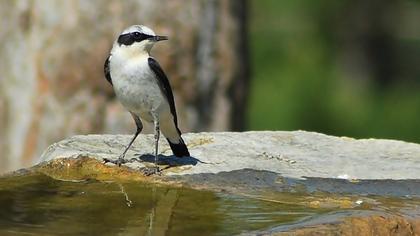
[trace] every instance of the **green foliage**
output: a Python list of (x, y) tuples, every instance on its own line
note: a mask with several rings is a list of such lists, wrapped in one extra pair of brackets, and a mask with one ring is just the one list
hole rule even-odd
[[(356, 78), (357, 73), (349, 73), (342, 68), (338, 62), (336, 34), (332, 31), (336, 29), (332, 22), (343, 9), (345, 1), (269, 0), (259, 1), (255, 0), (251, 2), (251, 12), (250, 41), (253, 78), (252, 82), (249, 115), (249, 130), (307, 130), (342, 136), (350, 136), (360, 138), (389, 138), (420, 142), (420, 98), (419, 73), (406, 73), (413, 77), (403, 81), (396, 80), (391, 86), (383, 87), (376, 85), (373, 78), (364, 79)], [(420, 50), (420, 40), (415, 41), (410, 40), (411, 47)]]

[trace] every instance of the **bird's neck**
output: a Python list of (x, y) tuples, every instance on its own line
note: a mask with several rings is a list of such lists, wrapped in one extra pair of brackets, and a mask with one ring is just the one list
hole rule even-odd
[(128, 60), (132, 61), (137, 60), (142, 60), (142, 59), (150, 57), (150, 56), (149, 52), (145, 50), (140, 51), (134, 50), (117, 50), (116, 52), (112, 53), (113, 57), (117, 57), (121, 60)]

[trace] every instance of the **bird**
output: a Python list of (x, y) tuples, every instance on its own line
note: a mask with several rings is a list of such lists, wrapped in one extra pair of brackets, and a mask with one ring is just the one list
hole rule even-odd
[(104, 71), (105, 77), (112, 87), (119, 101), (130, 113), (133, 118), (136, 125), (136, 130), (133, 137), (117, 160), (104, 159), (105, 162), (111, 162), (119, 166), (127, 162), (124, 158), (127, 152), (143, 128), (143, 122), (154, 123), (154, 154), (155, 168), (159, 173), (158, 162), (158, 145), (160, 137), (160, 131), (165, 136), (173, 153), (177, 157), (189, 157), (190, 155), (188, 148), (182, 137), (182, 133), (178, 127), (178, 122), (174, 98), (169, 80), (159, 63), (149, 54), (152, 48), (157, 42), (168, 40), (167, 36), (157, 36), (153, 30), (143, 25), (132, 25), (122, 31), (122, 32), (114, 42), (111, 51), (104, 64)]

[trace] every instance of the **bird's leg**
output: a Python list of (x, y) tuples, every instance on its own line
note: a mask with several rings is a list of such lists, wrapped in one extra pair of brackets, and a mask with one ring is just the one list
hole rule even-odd
[[(121, 162), (125, 162), (124, 159), (125, 156), (127, 152), (137, 137), (140, 132), (137, 130), (130, 142), (125, 149), (123, 153), (119, 156), (118, 160)], [(121, 165), (120, 163), (119, 165)]]
[(154, 136), (155, 140), (155, 166), (158, 172), (159, 172), (158, 161), (158, 145), (160, 134), (159, 120), (156, 117), (154, 120), (155, 132)]
[(147, 176), (155, 174), (160, 174), (160, 170), (158, 164), (158, 144), (160, 135), (159, 120), (157, 116), (153, 116), (154, 120), (154, 126), (155, 130), (154, 134), (155, 144), (155, 164), (154, 162), (155, 166), (152, 168), (143, 168), (142, 170), (143, 174)]
[(118, 158), (115, 162), (115, 160), (111, 160), (107, 158), (103, 158), (105, 163), (110, 162), (115, 164), (119, 166), (122, 164), (126, 163), (126, 161), (124, 158), (127, 152), (139, 134), (142, 130), (143, 126), (139, 117), (131, 113), (135, 121), (137, 128), (135, 133), (133, 137), (123, 152)]
[(103, 159), (105, 163), (109, 163), (108, 162), (115, 164), (119, 166), (122, 164), (126, 163), (126, 160), (124, 158), (127, 151), (128, 151), (132, 144), (135, 140), (140, 132), (138, 129), (137, 130), (130, 142), (125, 149), (121, 155), (119, 156), (117, 160), (113, 160), (106, 158)]

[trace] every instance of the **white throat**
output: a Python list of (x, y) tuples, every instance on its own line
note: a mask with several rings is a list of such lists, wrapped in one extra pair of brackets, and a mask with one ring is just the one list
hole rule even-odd
[(145, 57), (149, 57), (150, 55), (151, 48), (153, 47), (153, 43), (146, 41), (144, 42), (135, 43), (133, 44), (128, 46), (124, 45), (120, 45), (119, 46), (117, 42), (115, 42), (111, 52), (112, 57), (117, 57), (121, 59), (129, 60), (134, 59), (140, 57), (140, 58)]

